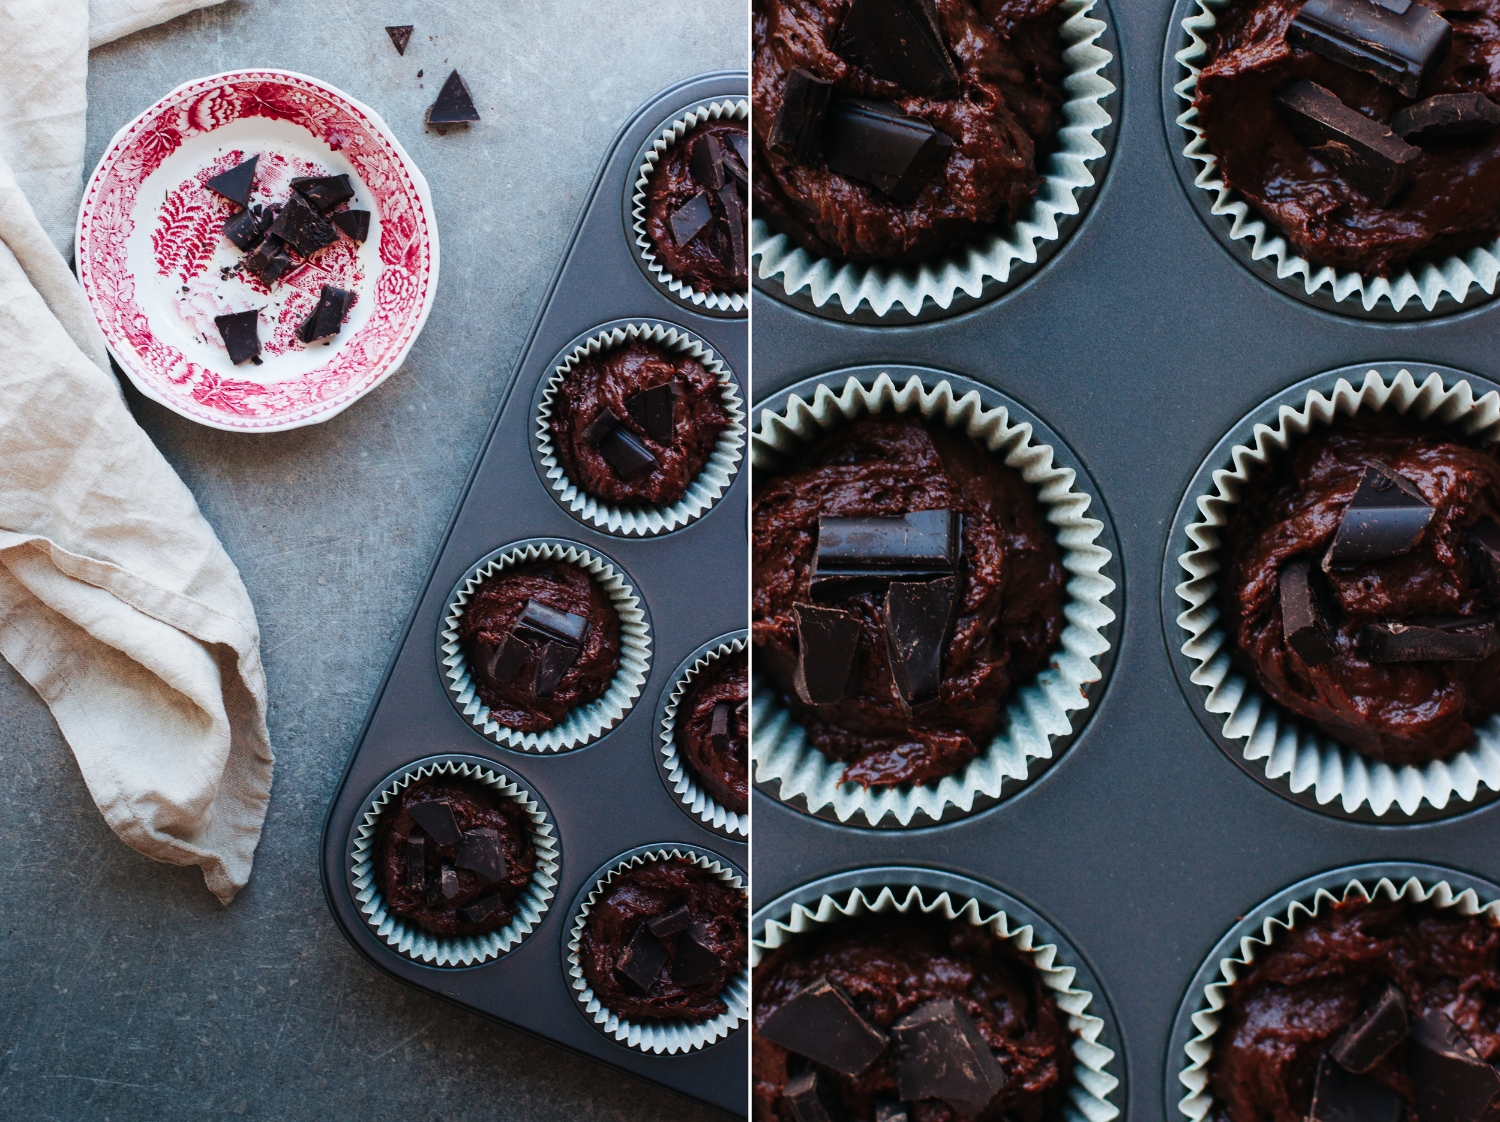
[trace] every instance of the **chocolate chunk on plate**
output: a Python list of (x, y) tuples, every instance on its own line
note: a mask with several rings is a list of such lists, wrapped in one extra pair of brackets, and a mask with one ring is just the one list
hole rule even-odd
[(298, 330), (298, 337), (305, 345), (334, 337), (338, 334), (354, 298), (355, 293), (325, 284), (321, 290), (319, 301)]
[(688, 244), (712, 223), (713, 215), (707, 191), (701, 190), (670, 214), (668, 221), (671, 228), (674, 243), (680, 246)]
[(850, 1077), (858, 1076), (887, 1050), (887, 1036), (860, 1012), (844, 989), (824, 975), (800, 990), (768, 1016), (758, 1030), (761, 1036), (797, 1054)]
[(673, 983), (682, 986), (699, 985), (713, 980), (724, 968), (723, 960), (712, 948), (707, 926), (701, 921), (693, 921), (680, 936), (677, 941), (671, 976)]
[(837, 1102), (837, 1092), (821, 1074), (814, 1070), (809, 1069), (789, 1079), (782, 1089), (782, 1096), (790, 1108), (796, 1122), (844, 1122), (844, 1115)]
[(1489, 131), (1500, 124), (1500, 106), (1479, 92), (1434, 95), (1397, 111), (1391, 119), (1391, 129), (1409, 143), (1418, 144), (1428, 140), (1476, 135)]
[(355, 242), (364, 242), (368, 237), (371, 213), (365, 210), (352, 209), (334, 213), (331, 217), (334, 224)]
[(211, 177), (204, 182), (208, 187), (243, 208), (248, 208), (253, 188), (254, 176), (258, 162), (258, 154), (226, 171)]
[(246, 311), (214, 317), (215, 323), (220, 333), (232, 363), (238, 365), (248, 360), (257, 359), (261, 352), (261, 345), (258, 335), (258, 308)]
[(801, 604), (793, 606), (797, 619), (799, 646), (798, 662), (794, 675), (794, 689), (800, 699), (809, 704), (831, 704), (845, 698), (858, 650), (861, 626), (859, 617), (842, 609)]
[(429, 800), (412, 803), (407, 808), (409, 815), (438, 846), (443, 847), (461, 843), (462, 835), (451, 805), (447, 800)]
[(285, 244), (277, 237), (268, 232), (257, 247), (242, 260), (243, 267), (269, 288), (294, 267), (296, 263), (286, 249)]
[(1393, 558), (1407, 554), (1415, 547), (1433, 516), (1434, 510), (1414, 483), (1383, 464), (1372, 462), (1367, 465), (1358, 488), (1345, 509), (1333, 542), (1323, 562), (1325, 569)]
[(300, 194), (293, 193), (281, 208), (269, 232), (290, 246), (303, 258), (309, 257), (337, 240), (337, 230), (327, 218), (321, 214)]
[(916, 582), (894, 581), (889, 585), (884, 602), (884, 630), (893, 674), (901, 698), (914, 709), (937, 701), (942, 678), (942, 657), (958, 596), (958, 580), (954, 575), (933, 580)]
[(1279, 596), (1285, 642), (1308, 665), (1318, 665), (1332, 659), (1337, 653), (1331, 598), (1322, 586), (1322, 574), (1306, 556), (1286, 562), (1279, 573)]
[(240, 210), (227, 220), (222, 228), (225, 235), (237, 248), (249, 252), (259, 245), (264, 235), (260, 217), (249, 210)]
[(890, 1032), (896, 1055), (896, 1075), (902, 1100), (941, 1099), (961, 1114), (971, 1118), (984, 1110), (1006, 1084), (1007, 1077), (962, 1005), (952, 997), (929, 1001), (896, 1022)]
[(939, 24), (933, 0), (853, 0), (835, 38), (832, 49), (841, 57), (879, 78), (897, 83), (910, 92), (938, 99), (952, 98), (958, 91), (958, 72)]
[(1476, 616), (1378, 622), (1367, 626), (1363, 634), (1364, 653), (1373, 662), (1482, 661), (1500, 652), (1500, 636), (1493, 616)]
[(1452, 28), (1439, 13), (1411, 0), (1307, 0), (1287, 30), (1287, 42), (1292, 46), (1312, 51), (1347, 67), (1367, 73), (1411, 99), (1417, 98), (1423, 81), (1449, 51), (1453, 36)]
[(425, 120), (428, 125), (447, 125), (477, 122), (480, 118), (467, 85), (455, 68), (446, 80), (437, 98), (426, 112)]
[(299, 193), (321, 213), (325, 213), (338, 204), (353, 197), (355, 192), (349, 176), (344, 174), (334, 176), (293, 178), (290, 183), (291, 189)]
[(683, 395), (681, 384), (674, 379), (666, 383), (643, 390), (625, 401), (626, 408), (632, 417), (645, 431), (647, 436), (659, 445), (670, 447), (674, 441), (676, 407)]
[(553, 641), (549, 641), (543, 644), (537, 655), (534, 671), (533, 695), (538, 698), (545, 698), (553, 695), (566, 672), (575, 662), (579, 653), (578, 648), (569, 644)]
[[(1421, 156), (1421, 150), (1407, 143), (1385, 125), (1344, 104), (1335, 94), (1319, 84), (1306, 79), (1290, 83), (1274, 96), (1291, 128), (1316, 157), (1333, 169), (1350, 187), (1378, 207), (1388, 207), (1409, 183), (1412, 164)], [(1368, 5), (1371, 0), (1358, 0)]]
[(598, 447), (602, 456), (624, 480), (629, 481), (652, 471), (659, 465), (654, 454), (633, 435), (624, 429), (615, 427), (599, 443)]
[(818, 78), (806, 70), (794, 68), (786, 76), (781, 104), (776, 113), (767, 141), (768, 147), (798, 164), (810, 164), (818, 154), (832, 91), (832, 83)]
[(668, 959), (668, 952), (664, 944), (651, 933), (646, 923), (642, 923), (637, 929), (631, 941), (616, 961), (616, 969), (643, 991), (649, 991), (657, 979), (661, 969)]
[(482, 827), (464, 832), (453, 864), (458, 868), (472, 871), (485, 885), (494, 883), (507, 876), (507, 864), (498, 831), (491, 827)]
[(589, 621), (586, 617), (554, 608), (536, 599), (528, 599), (517, 621), (517, 628), (530, 630), (542, 638), (554, 640), (577, 647), (582, 645), (590, 627)]
[(1407, 1037), (1408, 1025), (1406, 1005), (1401, 989), (1388, 984), (1376, 1000), (1350, 1025), (1329, 1050), (1329, 1055), (1346, 1070), (1358, 1074), (1367, 1073)]
[(829, 109), (823, 135), (823, 156), (832, 171), (870, 184), (897, 202), (913, 202), (946, 161), (954, 145), (951, 139), (923, 120), (906, 115), (893, 103), (856, 99), (836, 101)]
[(396, 25), (384, 27), (387, 33), (399, 54), (403, 56), (411, 38), (414, 29), (413, 25)]
[(1309, 1122), (1402, 1122), (1403, 1101), (1399, 1096), (1369, 1076), (1346, 1071), (1327, 1054), (1319, 1059), (1311, 1110), (1307, 1117)]
[[(1458, 1026), (1442, 1011), (1433, 1011), (1414, 1023), (1406, 1052), (1406, 1069), (1415, 1093), (1414, 1111), (1417, 1122), (1478, 1122), (1489, 1119), (1500, 1106), (1500, 1072), (1481, 1059)], [(1387, 1122), (1384, 1117), (1377, 1120), (1372, 1117), (1357, 1122)]]

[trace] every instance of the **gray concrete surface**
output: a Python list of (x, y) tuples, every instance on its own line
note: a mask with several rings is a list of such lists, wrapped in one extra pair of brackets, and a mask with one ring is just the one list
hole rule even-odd
[[(8, 666), (0, 664), (0, 1049), (0, 1118), (133, 1120), (238, 1118), (402, 1120), (685, 1119), (709, 1116), (699, 1107), (407, 989), (365, 965), (338, 934), (324, 904), (315, 864), (322, 815), (606, 144), (632, 109), (660, 87), (696, 72), (745, 66), (748, 6), (741, 0), (666, 0), (629, 4), (566, 0), (235, 0), (95, 51), (90, 64), (89, 168), (117, 129), (177, 83), (222, 69), (267, 64), (319, 75), (379, 110), (431, 182), (441, 232), (442, 271), (435, 309), (402, 371), (332, 422), (286, 434), (247, 437), (205, 430), (129, 393), (134, 413), (192, 489), (243, 574), (259, 611), (278, 772), (252, 883), (227, 910), (206, 893), (197, 870), (159, 866), (123, 846), (103, 823), (46, 708)], [(422, 128), (422, 112), (454, 65), (468, 78), (484, 122), (441, 137)], [(382, 28), (390, 22), (417, 25), (405, 58), (396, 56)]]

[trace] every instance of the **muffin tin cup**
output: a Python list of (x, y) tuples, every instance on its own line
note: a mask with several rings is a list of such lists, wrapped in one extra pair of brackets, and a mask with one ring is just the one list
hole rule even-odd
[(914, 373), (900, 388), (883, 372), (867, 386), (851, 375), (838, 393), (820, 383), (810, 403), (793, 393), (782, 412), (763, 411), (751, 442), (752, 468), (772, 474), (779, 464), (827, 432), (863, 416), (882, 413), (911, 414), (941, 422), (974, 439), (1023, 477), (1037, 492), (1062, 551), (1062, 564), (1068, 574), (1065, 630), (1049, 667), (1012, 695), (1002, 730), (964, 770), (929, 784), (874, 789), (840, 781), (846, 764), (826, 758), (807, 738), (768, 674), (752, 675), (752, 774), (757, 788), (796, 809), (843, 824), (877, 826), (925, 826), (974, 812), (1033, 779), (1054, 759), (1054, 743), (1075, 733), (1072, 713), (1090, 707), (1105, 672), (1101, 662), (1113, 647), (1107, 633), (1117, 616), (1106, 602), (1117, 586), (1104, 571), (1113, 555), (1101, 542), (1105, 523), (1089, 515), (1092, 497), (1079, 487), (1075, 469), (1059, 464), (1055, 448), (1036, 439), (1031, 422), (1013, 421), (1006, 405), (985, 407), (977, 390), (957, 394), (948, 378), (934, 377), (930, 386)]
[[(529, 786), (492, 763), (471, 756), (441, 756), (413, 762), (386, 779), (371, 795), (357, 818), (349, 850), (349, 884), (354, 900), (370, 929), (398, 953), (424, 964), (441, 967), (473, 967), (510, 952), (534, 931), (550, 909), (558, 881), (561, 857), (555, 824), (547, 807)], [(440, 776), (449, 776), (487, 785), (522, 807), (530, 820), (530, 831), (537, 858), (532, 882), (515, 902), (516, 916), (506, 927), (481, 935), (447, 938), (431, 934), (391, 913), (380, 893), (374, 863), (380, 818), (393, 799), (413, 782)]]
[[(705, 341), (680, 328), (657, 322), (627, 322), (608, 325), (573, 343), (560, 355), (549, 378), (539, 388), (535, 408), (536, 423), (534, 457), (543, 481), (556, 501), (574, 517), (597, 530), (624, 536), (649, 537), (682, 528), (707, 513), (728, 489), (742, 461), (746, 433), (744, 404), (730, 369)], [(582, 362), (633, 342), (643, 342), (699, 361), (719, 379), (723, 405), (731, 423), (721, 432), (711, 456), (678, 502), (664, 506), (619, 507), (589, 493), (569, 478), (560, 460), (549, 429), (554, 402), (566, 376)]]
[(646, 225), (646, 191), (651, 176), (665, 155), (697, 126), (707, 122), (725, 120), (742, 122), (748, 130), (751, 104), (747, 98), (717, 100), (696, 106), (672, 120), (644, 149), (629, 196), (630, 233), (641, 265), (651, 279), (677, 299), (699, 311), (746, 315), (749, 307), (748, 293), (714, 291), (707, 293), (701, 292), (690, 283), (672, 275), (657, 258)]
[[(559, 539), (534, 539), (506, 546), (482, 558), (463, 576), (449, 598), (439, 638), (440, 668), (450, 701), (478, 732), (495, 743), (524, 752), (553, 753), (579, 748), (602, 736), (622, 720), (639, 697), (649, 674), (652, 643), (649, 621), (642, 601), (624, 572), (609, 559), (579, 544)], [(542, 732), (525, 732), (498, 724), (478, 695), (457, 631), (465, 606), (483, 582), (505, 570), (540, 561), (564, 562), (581, 568), (606, 591), (620, 621), (620, 664), (604, 696), (571, 710), (560, 724)]]
[(1109, 1098), (1122, 1084), (1116, 1072), (1114, 1042), (1107, 1002), (1088, 987), (1098, 985), (1080, 956), (1028, 909), (988, 886), (960, 877), (931, 870), (883, 867), (836, 875), (789, 894), (755, 913), (749, 959), (754, 970), (766, 955), (820, 927), (858, 921), (876, 915), (930, 916), (948, 922), (962, 921), (988, 929), (1029, 960), (1065, 1015), (1076, 1064), (1064, 1114), (1071, 1122), (1112, 1122), (1121, 1111)]
[(741, 842), (749, 838), (750, 818), (749, 813), (737, 813), (722, 806), (701, 787), (677, 750), (675, 739), (677, 709), (693, 680), (712, 666), (718, 659), (746, 651), (748, 647), (748, 631), (740, 630), (706, 644), (688, 657), (673, 676), (670, 690), (663, 695), (658, 722), (659, 735), (658, 768), (668, 789), (679, 804), (702, 826)]
[(997, 295), (1024, 278), (1062, 237), (1069, 220), (1081, 214), (1084, 196), (1098, 183), (1093, 164), (1107, 156), (1115, 122), (1105, 104), (1117, 88), (1103, 73), (1114, 61), (1114, 54), (1100, 43), (1108, 31), (1105, 0), (1063, 0), (1059, 9), (1067, 15), (1060, 32), (1066, 46), (1062, 57), (1070, 72), (1064, 80), (1063, 124), (1057, 133), (1058, 149), (1051, 154), (1038, 191), (1021, 220), (1001, 225), (971, 245), (928, 262), (907, 265), (865, 264), (814, 255), (758, 218), (751, 221), (752, 271), (762, 290), (816, 312), (875, 322), (907, 322), (926, 313), (944, 314)]
[(1197, 210), (1218, 239), (1253, 272), (1294, 297), (1332, 311), (1378, 319), (1417, 319), (1466, 309), (1493, 297), (1500, 274), (1500, 240), (1438, 261), (1420, 263), (1383, 277), (1318, 265), (1297, 253), (1288, 239), (1266, 220), (1250, 201), (1226, 183), (1199, 123), (1194, 101), (1198, 77), (1208, 50), (1206, 38), (1217, 24), (1218, 16), (1235, 0), (1177, 0), (1168, 45), (1166, 113), (1188, 137), (1178, 152), (1178, 171)]
[(580, 958), (580, 943), (590, 910), (602, 891), (620, 874), (649, 862), (683, 858), (719, 877), (725, 883), (747, 893), (749, 884), (743, 873), (724, 858), (700, 848), (670, 842), (634, 848), (607, 863), (588, 879), (574, 901), (564, 933), (563, 953), (570, 991), (579, 1009), (592, 1025), (622, 1045), (647, 1053), (673, 1055), (695, 1052), (729, 1036), (748, 1020), (750, 1001), (749, 966), (727, 982), (719, 996), (728, 1010), (714, 1019), (696, 1024), (685, 1019), (629, 1021), (605, 1008), (589, 984)]
[[(1447, 761), (1393, 767), (1350, 749), (1277, 704), (1230, 664), (1233, 641), (1221, 620), (1217, 575), (1225, 566), (1218, 554), (1222, 533), (1253, 473), (1310, 432), (1361, 412), (1387, 412), (1450, 425), (1456, 438), (1488, 444), (1500, 441), (1500, 392), (1477, 394), (1467, 377), (1450, 370), (1448, 382), (1435, 370), (1418, 382), (1404, 365), (1388, 364), (1387, 373), (1361, 366), (1312, 379), (1257, 410), (1236, 429), (1250, 438), (1210, 457), (1200, 470), (1179, 512), (1179, 526), (1197, 509), (1198, 517), (1182, 529), (1188, 549), (1168, 564), (1163, 591), (1175, 579), (1176, 629), (1168, 628), (1182, 657), (1178, 676), (1205, 725), (1236, 762), (1274, 790), (1319, 809), (1380, 822), (1400, 823), (1465, 810), (1481, 795), (1481, 786), (1500, 792), (1500, 713), (1480, 726), (1471, 745)], [(1169, 554), (1184, 540), (1175, 529)]]
[(1483, 915), (1500, 927), (1500, 887), (1464, 874), (1426, 865), (1386, 863), (1350, 867), (1315, 876), (1277, 895), (1240, 921), (1213, 950), (1191, 984), (1177, 1017), (1171, 1040), (1165, 1102), (1177, 1101), (1178, 1112), (1190, 1122), (1206, 1122), (1214, 1113), (1215, 1100), (1209, 1083), (1214, 1044), (1233, 985), (1263, 951), (1271, 950), (1286, 933), (1318, 917), (1322, 909), (1343, 902), (1403, 902), (1413, 905), (1426, 903), (1443, 910), (1455, 909), (1463, 916)]

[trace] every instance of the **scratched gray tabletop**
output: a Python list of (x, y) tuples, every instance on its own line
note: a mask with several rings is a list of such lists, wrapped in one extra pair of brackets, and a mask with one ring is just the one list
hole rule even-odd
[[(277, 764), (271, 805), (251, 884), (227, 910), (204, 890), (198, 871), (158, 865), (120, 844), (100, 818), (48, 710), (8, 665), (0, 663), (0, 1039), (0, 1118), (145, 1120), (237, 1118), (402, 1120), (554, 1119), (675, 1120), (709, 1116), (702, 1108), (406, 988), (369, 968), (336, 931), (318, 886), (317, 849), (322, 816), (606, 145), (630, 112), (656, 90), (693, 73), (746, 66), (748, 26), (743, 0), (663, 0), (631, 4), (576, 0), (234, 0), (95, 51), (89, 63), (89, 169), (117, 129), (178, 83), (220, 70), (266, 64), (311, 74), (333, 83), (380, 112), (430, 181), (441, 235), (442, 271), (434, 311), (401, 371), (334, 420), (287, 434), (250, 436), (209, 431), (128, 392), (133, 413), (184, 478), (243, 575), (259, 613)], [(422, 127), (422, 113), (454, 66), (466, 77), (484, 121), (442, 137)], [(397, 56), (382, 25), (415, 24), (405, 57)]]

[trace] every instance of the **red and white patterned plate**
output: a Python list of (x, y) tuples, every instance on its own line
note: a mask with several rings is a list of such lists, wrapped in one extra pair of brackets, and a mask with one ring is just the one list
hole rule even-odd
[[(117, 133), (87, 184), (76, 231), (77, 271), (110, 351), (142, 393), (191, 420), (229, 431), (276, 431), (324, 421), (346, 408), (397, 369), (428, 317), (438, 278), (438, 237), (427, 183), (378, 114), (330, 85), (306, 76), (281, 70), (243, 70), (216, 75), (180, 85)], [(349, 173), (357, 188), (349, 206), (372, 211), (369, 238), (361, 245), (343, 236), (268, 289), (250, 274), (233, 268), (244, 256), (220, 231), (234, 206), (203, 185), (205, 179), (258, 154), (254, 202), (284, 202), (292, 176)], [(327, 282), (354, 291), (357, 297), (341, 332), (329, 344), (302, 345), (294, 336)], [(213, 321), (216, 315), (261, 308), (262, 364), (232, 365)]]

